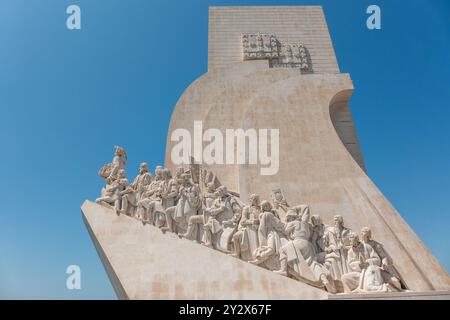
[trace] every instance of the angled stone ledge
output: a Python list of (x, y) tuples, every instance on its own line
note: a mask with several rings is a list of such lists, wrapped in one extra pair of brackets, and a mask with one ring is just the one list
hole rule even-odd
[(163, 233), (157, 228), (147, 225), (143, 226), (141, 222), (130, 217), (122, 215), (118, 216), (110, 209), (86, 200), (81, 208), (83, 218), (98, 253), (117, 294), (120, 299), (285, 299), (327, 299), (327, 292), (277, 274), (188, 240), (180, 239), (172, 233)]

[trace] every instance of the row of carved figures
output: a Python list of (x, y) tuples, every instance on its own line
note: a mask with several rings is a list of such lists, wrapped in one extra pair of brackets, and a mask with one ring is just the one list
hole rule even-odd
[[(168, 169), (157, 165), (154, 176), (149, 172), (147, 163), (140, 164), (139, 173), (132, 183), (128, 182), (124, 169), (128, 159), (124, 149), (116, 146), (113, 161), (103, 166), (98, 173), (106, 182), (100, 198), (96, 199), (97, 203), (113, 207), (117, 214), (125, 214), (140, 220), (145, 224), (151, 224), (166, 232), (176, 233), (180, 238), (185, 238), (286, 276), (326, 290), (331, 293), (385, 292), (407, 290), (406, 286), (396, 269), (392, 259), (381, 244), (373, 239), (369, 228), (365, 227), (357, 234), (345, 226), (343, 216), (335, 215), (331, 226), (325, 225), (319, 215), (312, 215), (309, 205), (289, 206), (280, 189), (272, 190), (272, 201), (261, 201), (259, 195), (253, 194), (249, 197), (250, 203), (245, 205), (235, 192), (230, 191), (220, 183), (213, 173), (194, 165), (177, 168), (174, 178)], [(279, 218), (283, 210), (284, 219)]]

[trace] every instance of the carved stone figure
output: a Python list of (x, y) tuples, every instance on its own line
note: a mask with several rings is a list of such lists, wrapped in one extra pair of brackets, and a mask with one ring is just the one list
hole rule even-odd
[(275, 270), (280, 268), (279, 258), (279, 253), (280, 249), (287, 241), (286, 237), (284, 233), (285, 225), (276, 215), (274, 210), (272, 209), (272, 205), (267, 201), (261, 201), (261, 208), (262, 212), (259, 217), (260, 223), (258, 229), (258, 236), (259, 246), (254, 253), (255, 259), (250, 263), (263, 266), (271, 270)]
[(360, 241), (358, 235), (352, 232), (349, 236), (351, 246), (348, 252), (348, 258), (349, 272), (344, 274), (341, 278), (344, 288), (344, 292), (349, 293), (354, 291), (357, 292), (365, 292), (380, 291), (384, 292), (391, 291), (389, 284), (385, 283), (381, 274), (380, 262), (381, 263), (380, 258), (373, 248), (369, 245)]
[(146, 187), (153, 181), (154, 177), (148, 171), (148, 164), (144, 162), (140, 164), (139, 173), (136, 177), (132, 184), (130, 184), (128, 188), (126, 193), (122, 196), (122, 201), (121, 208), (120, 212), (123, 214), (127, 214), (134, 215), (138, 203)]
[(334, 225), (326, 229), (324, 236), (324, 242), (327, 254), (325, 256), (325, 265), (330, 271), (331, 275), (334, 280), (340, 280), (342, 275), (348, 272), (347, 261), (347, 252), (350, 246), (349, 235), (351, 230), (345, 227), (343, 217), (340, 215), (336, 215), (333, 219)]
[(141, 198), (138, 203), (137, 211), (137, 215), (142, 217), (142, 221), (145, 223), (150, 223), (159, 226), (160, 222), (160, 216), (164, 215), (165, 211), (162, 203), (163, 199), (162, 198), (164, 190), (164, 170), (162, 166), (157, 166), (155, 170), (155, 178), (147, 187)]
[(164, 187), (163, 198), (163, 205), (164, 209), (166, 209), (175, 206), (178, 199), (179, 193), (179, 184), (177, 180), (177, 178), (173, 178), (169, 169), (164, 169), (164, 173), (163, 173), (165, 181)]
[[(240, 222), (242, 215), (242, 208), (238, 202), (234, 199), (233, 195), (229, 195), (232, 199), (231, 210), (233, 214), (231, 218), (223, 221), (222, 224), (222, 230), (219, 238), (215, 247), (219, 250), (228, 254), (232, 253), (232, 238), (236, 232)], [(205, 228), (205, 232), (209, 229)], [(206, 232), (205, 235), (209, 235)]]
[(393, 264), (393, 261), (389, 254), (387, 253), (382, 244), (372, 239), (371, 229), (367, 227), (361, 228), (361, 238), (362, 242), (371, 246), (379, 256), (381, 260), (381, 275), (386, 283), (390, 284), (394, 288), (398, 290), (406, 289), (406, 287), (402, 281), (400, 276), (398, 272)]
[(276, 211), (275, 210), (274, 214), (276, 214), (277, 218), (281, 218), (280, 217), (278, 214), (277, 210), (281, 209), (286, 214), (289, 207), (289, 206), (281, 190), (282, 189), (277, 188), (272, 190), (272, 199), (273, 207)]
[[(106, 185), (102, 188), (101, 193), (101, 197), (106, 197), (107, 200), (111, 193), (111, 186), (114, 181), (118, 178), (118, 174), (119, 170), (124, 169), (127, 162), (126, 153), (124, 149), (118, 146), (114, 146), (114, 151), (115, 155), (111, 163), (107, 163), (101, 167), (98, 173), (105, 181)], [(106, 201), (101, 201), (101, 203), (106, 203)]]
[(287, 243), (282, 246), (280, 250), (280, 261), (281, 269), (274, 272), (287, 276), (289, 275), (296, 279), (307, 283), (314, 286), (321, 287), (325, 286), (329, 292), (336, 292), (332, 282), (328, 279), (329, 275), (328, 270), (321, 264), (317, 262), (315, 250), (313, 245), (310, 241), (312, 229), (309, 223), (310, 215), (310, 211), (309, 206), (304, 205), (295, 207), (300, 210), (298, 214), (296, 210), (289, 209), (286, 217), (287, 221), (285, 228), (285, 233), (290, 239)]
[(234, 253), (232, 255), (238, 258), (240, 258), (246, 261), (253, 261), (255, 258), (253, 254), (259, 245), (258, 237), (259, 217), (261, 211), (260, 202), (260, 198), (258, 194), (253, 194), (249, 197), (251, 205), (245, 206), (242, 211), (242, 216), (238, 226), (238, 230), (233, 236)]
[(217, 190), (215, 186), (214, 182), (209, 182), (206, 187), (206, 189), (204, 192), (202, 196), (203, 200), (203, 206), (206, 208), (211, 208), (214, 204), (214, 202), (217, 197)]
[(179, 234), (180, 238), (185, 238), (190, 240), (194, 240), (200, 243), (205, 240), (202, 240), (203, 236), (203, 227), (206, 222), (207, 224), (207, 218), (206, 218), (203, 210), (198, 212), (202, 214), (193, 215), (189, 217), (187, 229), (185, 233)]
[(202, 204), (200, 190), (197, 185), (194, 185), (191, 181), (191, 175), (187, 173), (182, 173), (180, 176), (181, 185), (179, 189), (179, 199), (175, 207), (166, 208), (165, 218), (166, 216), (167, 229), (173, 232), (182, 234), (187, 231), (188, 224), (190, 217), (201, 214)]
[(202, 168), (201, 171), (201, 180), (205, 189), (208, 189), (208, 185), (212, 184), (213, 187), (216, 188), (220, 185), (214, 173), (214, 172), (208, 170), (204, 168)]
[(213, 182), (208, 182), (206, 191), (202, 195), (202, 205), (203, 209), (201, 210), (200, 214), (191, 216), (189, 219), (186, 233), (179, 235), (182, 237), (186, 238), (190, 240), (195, 240), (198, 242), (204, 241), (203, 237), (204, 235), (204, 231), (203, 227), (208, 221), (209, 215), (207, 209), (211, 208), (214, 204), (214, 202), (217, 197), (216, 189)]
[(124, 149), (119, 146), (115, 146), (114, 149), (115, 155), (111, 163), (111, 171), (109, 175), (106, 179), (107, 183), (112, 183), (117, 177), (119, 170), (124, 169), (124, 168), (127, 163), (127, 155)]
[(239, 204), (233, 196), (229, 194), (227, 188), (224, 186), (220, 186), (217, 190), (217, 197), (211, 207), (204, 210), (208, 217), (208, 219), (204, 226), (204, 244), (209, 247), (217, 249), (226, 252), (230, 251), (230, 245), (232, 237), (237, 228), (237, 226), (241, 217), (241, 208)]
[[(309, 205), (289, 206), (280, 189), (272, 189), (273, 208), (269, 201), (260, 201), (259, 195), (255, 194), (250, 195), (250, 205), (245, 205), (238, 199), (239, 194), (228, 190), (226, 186), (222, 186), (213, 172), (193, 165), (186, 169), (182, 167), (177, 168), (174, 179), (169, 170), (157, 165), (154, 178), (148, 171), (148, 164), (141, 163), (139, 173), (130, 185), (123, 168), (126, 163), (126, 154), (122, 148), (116, 147), (115, 157), (112, 163), (106, 165), (100, 170), (100, 174), (107, 182), (96, 202), (113, 207), (117, 214), (123, 213), (135, 216), (162, 229), (176, 233), (182, 238), (194, 240), (207, 246), (289, 277), (326, 290), (331, 293), (342, 292), (364, 293), (369, 292), (383, 292), (407, 289), (394, 265), (392, 259), (381, 244), (372, 239), (371, 230), (366, 227), (361, 229), (361, 241), (350, 229), (345, 227), (343, 217), (339, 215), (333, 216), (334, 225), (329, 227), (325, 225), (319, 215), (311, 215)], [(286, 223), (281, 221), (276, 209), (282, 210), (285, 214)], [(193, 171), (198, 183), (192, 183)]]
[(316, 255), (317, 261), (320, 263), (324, 263), (325, 261), (326, 250), (324, 241), (324, 237), (325, 231), (327, 227), (322, 221), (322, 220), (319, 215), (312, 215), (311, 218), (312, 233), (311, 236), (311, 243), (313, 244)]
[(108, 204), (113, 205), (116, 212), (118, 214), (120, 213), (122, 196), (127, 192), (128, 182), (125, 174), (125, 170), (120, 169), (117, 174), (116, 178), (111, 184), (107, 185), (104, 189), (103, 195), (95, 200), (98, 203), (104, 203)]

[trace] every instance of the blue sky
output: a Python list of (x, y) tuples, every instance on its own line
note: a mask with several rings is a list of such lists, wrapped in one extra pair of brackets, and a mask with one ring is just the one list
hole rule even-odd
[[(98, 196), (102, 182), (97, 173), (100, 166), (111, 159), (113, 146), (117, 144), (124, 146), (129, 154), (128, 176), (133, 178), (141, 161), (147, 161), (151, 167), (164, 162), (166, 134), (173, 107), (185, 88), (207, 70), (207, 37), (208, 5), (295, 5), (318, 4), (323, 6), (341, 71), (350, 73), (355, 86), (351, 107), (369, 175), (445, 267), (450, 270), (450, 196), (450, 124), (450, 1), (230, 1), (182, 0), (128, 1), (2, 0), (0, 6), (0, 171), (3, 182), (0, 187), (0, 298), (115, 299), (114, 293), (81, 219), (79, 208), (85, 198), (93, 199)], [(71, 4), (80, 5), (82, 15), (82, 30), (69, 31), (66, 27), (66, 7)], [(369, 31), (366, 27), (366, 7), (378, 3), (382, 12), (382, 30)], [(80, 265), (82, 274), (82, 290), (67, 290), (65, 269), (70, 264)]]

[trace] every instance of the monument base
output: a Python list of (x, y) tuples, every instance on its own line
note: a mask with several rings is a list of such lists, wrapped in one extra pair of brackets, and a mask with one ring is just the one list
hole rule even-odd
[(326, 299), (328, 295), (326, 291), (283, 276), (191, 241), (183, 239), (172, 233), (164, 233), (159, 229), (150, 225), (143, 225), (142, 222), (128, 216), (118, 215), (111, 209), (86, 200), (81, 207), (83, 218), (94, 244), (118, 297), (122, 299), (221, 299), (225, 300), (242, 299)]
[(81, 207), (83, 219), (116, 293), (119, 299), (225, 299), (328, 299), (332, 300), (397, 299), (450, 299), (450, 291), (408, 292), (361, 294), (329, 294), (325, 291), (295, 280), (288, 278), (188, 240), (179, 238), (174, 233), (164, 233), (154, 226), (141, 224), (142, 222), (128, 216), (118, 215), (111, 209), (86, 200)]

